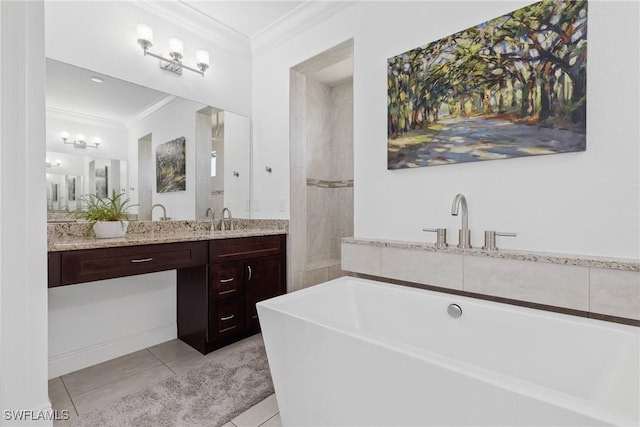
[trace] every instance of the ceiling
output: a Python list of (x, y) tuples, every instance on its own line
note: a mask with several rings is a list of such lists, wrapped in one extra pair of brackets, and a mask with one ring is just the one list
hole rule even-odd
[(250, 39), (255, 36), (261, 31), (273, 24), (306, 2), (304, 1), (246, 1), (242, 0), (230, 1), (223, 1), (181, 0), (182, 3), (198, 11), (209, 18), (219, 22)]
[[(80, 113), (85, 116), (111, 120), (119, 122), (125, 122), (158, 104), (166, 101), (168, 94), (98, 73), (50, 59), (46, 60), (46, 107), (69, 112)], [(102, 83), (93, 82), (90, 77), (97, 77), (102, 79)]]

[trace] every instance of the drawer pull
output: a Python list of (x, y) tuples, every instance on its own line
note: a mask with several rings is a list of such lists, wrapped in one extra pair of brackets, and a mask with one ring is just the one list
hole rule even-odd
[(229, 320), (235, 317), (235, 315), (231, 315), (226, 317), (222, 317), (221, 316), (220, 321), (224, 321)]
[(233, 276), (232, 278), (226, 279), (222, 279), (218, 282), (223, 283), (228, 283), (233, 281), (234, 280)]
[(141, 259), (135, 259), (131, 260), (131, 263), (140, 263), (149, 262), (153, 260), (153, 258), (151, 257), (147, 258)]
[(248, 270), (248, 279), (246, 280), (251, 280), (252, 276), (252, 270), (250, 265), (247, 266)]
[(258, 317), (259, 316), (256, 315), (252, 316), (252, 319), (257, 319)]

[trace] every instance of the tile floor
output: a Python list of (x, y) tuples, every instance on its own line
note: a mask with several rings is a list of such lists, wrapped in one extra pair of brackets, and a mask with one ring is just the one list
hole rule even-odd
[[(54, 422), (54, 426), (69, 426), (76, 417), (151, 384), (193, 368), (205, 358), (221, 358), (242, 346), (251, 337), (210, 353), (206, 356), (179, 340), (173, 340), (49, 380), (49, 395), (53, 408), (57, 410), (69, 410), (70, 420)], [(271, 395), (265, 399), (227, 423), (222, 427), (281, 427), (281, 423), (275, 395)]]

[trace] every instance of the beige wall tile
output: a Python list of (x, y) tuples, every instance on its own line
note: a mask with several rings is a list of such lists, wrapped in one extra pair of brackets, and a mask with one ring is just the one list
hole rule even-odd
[(590, 272), (590, 312), (640, 320), (640, 272), (622, 271), (616, 270), (591, 268)]
[(328, 268), (321, 268), (315, 270), (307, 271), (305, 283), (305, 287), (309, 287), (328, 281)]
[(484, 294), (586, 311), (589, 309), (589, 269), (585, 267), (552, 264), (471, 256), (464, 256), (464, 290)]
[(454, 289), (463, 289), (463, 259), (462, 255), (392, 248), (381, 248), (381, 276), (396, 279)]
[(346, 271), (380, 276), (381, 248), (372, 246), (352, 244), (346, 244), (342, 243), (342, 269)]

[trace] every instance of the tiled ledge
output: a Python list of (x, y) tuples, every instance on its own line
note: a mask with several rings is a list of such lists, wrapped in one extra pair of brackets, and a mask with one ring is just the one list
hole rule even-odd
[(445, 291), (462, 292), (472, 295), (481, 295), (543, 306), (559, 308), (571, 314), (584, 313), (590, 317), (617, 321), (627, 319), (626, 323), (640, 326), (640, 271), (638, 261), (589, 257), (507, 251), (492, 253), (474, 249), (466, 250), (451, 248), (440, 250), (429, 244), (354, 238), (344, 238), (342, 242), (342, 269), (351, 272), (441, 288)]
[(104, 239), (98, 239), (94, 237), (84, 237), (88, 226), (88, 223), (62, 223), (48, 224), (48, 252), (130, 246), (188, 241), (209, 240), (281, 234), (288, 233), (288, 220), (242, 219), (233, 219), (234, 231), (220, 231), (220, 220), (214, 221), (214, 231), (210, 231), (211, 221), (132, 221), (124, 238)]
[(418, 250), (451, 254), (457, 254), (473, 256), (516, 260), (566, 265), (640, 272), (640, 259), (602, 257), (526, 251), (506, 250), (488, 251), (475, 248), (467, 249), (462, 249), (452, 246), (442, 249), (437, 249), (434, 244), (428, 243), (370, 239), (362, 238), (349, 237), (341, 239), (343, 243), (403, 249)]

